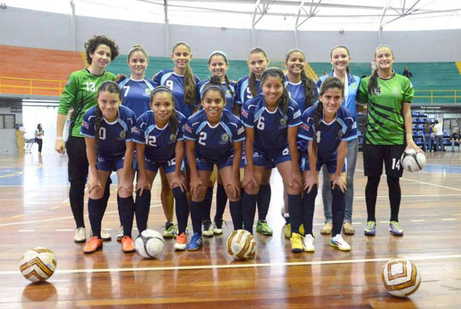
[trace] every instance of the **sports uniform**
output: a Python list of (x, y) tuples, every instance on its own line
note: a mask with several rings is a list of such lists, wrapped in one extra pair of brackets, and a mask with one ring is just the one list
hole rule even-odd
[[(226, 103), (224, 108), (227, 110), (232, 111), (232, 109), (234, 102), (236, 91), (236, 83), (232, 81), (229, 82), (229, 86), (232, 91), (234, 95), (232, 95), (225, 81), (222, 84), (223, 89), (226, 95)], [(207, 79), (199, 82), (196, 87), (197, 91), (197, 105), (199, 105), (201, 101), (206, 84), (207, 86), (210, 82), (210, 80), (208, 77)]]
[(130, 77), (118, 82), (119, 87), (122, 89), (122, 104), (127, 107), (131, 109), (135, 114), (137, 118), (150, 109), (151, 93), (153, 89), (157, 86), (154, 82), (146, 79), (140, 80), (135, 80)]
[[(237, 81), (236, 86), (236, 96), (234, 102), (234, 103), (242, 106), (249, 100), (253, 98), (251, 91), (249, 87), (249, 76), (244, 76)], [(257, 93), (260, 94), (262, 91), (261, 86), (261, 82), (260, 80), (256, 80)]]

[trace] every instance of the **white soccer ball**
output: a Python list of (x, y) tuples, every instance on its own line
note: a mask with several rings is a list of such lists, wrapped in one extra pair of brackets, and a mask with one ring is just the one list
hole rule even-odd
[(236, 259), (241, 260), (251, 259), (254, 258), (256, 249), (256, 242), (252, 234), (245, 230), (241, 229), (232, 232), (228, 237), (226, 243), (228, 253)]
[(406, 297), (412, 294), (418, 289), (421, 282), (421, 276), (414, 263), (407, 259), (393, 259), (386, 263), (382, 270), (382, 281), (387, 291), (392, 295), (398, 297)]
[(20, 265), (20, 270), (22, 275), (27, 279), (33, 282), (40, 282), (45, 281), (52, 276), (56, 268), (57, 264), (56, 257), (52, 251), (44, 247), (36, 247), (25, 252), (21, 260)]
[(164, 240), (162, 235), (158, 232), (150, 229), (145, 229), (136, 239), (135, 244), (135, 248), (136, 252), (144, 258), (150, 259), (151, 258), (158, 258), (163, 251), (164, 245)]
[(420, 152), (416, 152), (414, 149), (410, 148), (402, 154), (401, 159), (401, 164), (403, 168), (407, 171), (412, 172), (417, 172), (423, 169), (426, 164), (426, 157), (424, 153)]

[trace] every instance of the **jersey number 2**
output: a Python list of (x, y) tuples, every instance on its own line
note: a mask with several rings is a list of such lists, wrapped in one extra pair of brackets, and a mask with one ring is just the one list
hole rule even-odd
[(198, 142), (200, 144), (206, 146), (205, 141), (207, 137), (207, 133), (205, 132), (201, 132), (200, 135)]

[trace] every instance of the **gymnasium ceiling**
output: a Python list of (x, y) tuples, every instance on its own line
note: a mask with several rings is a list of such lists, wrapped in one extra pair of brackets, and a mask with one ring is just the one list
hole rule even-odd
[(73, 8), (76, 15), (128, 20), (163, 23), (167, 21), (171, 24), (198, 25), (226, 28), (261, 29), (275, 30), (326, 31), (397, 31), (448, 29), (461, 29), (461, 1), (457, 0), (307, 0), (303, 1), (287, 0), (227, 0), (223, 1), (209, 0), (75, 0), (68, 1), (57, 0), (17, 0), (5, 1), (7, 5), (46, 11), (50, 11), (71, 14)]

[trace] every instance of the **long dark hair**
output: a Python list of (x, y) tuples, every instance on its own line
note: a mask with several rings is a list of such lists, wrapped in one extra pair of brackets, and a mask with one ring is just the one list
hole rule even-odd
[(283, 72), (281, 69), (274, 67), (270, 67), (272, 68), (267, 68), (264, 72), (261, 79), (261, 85), (263, 85), (268, 77), (277, 77), (279, 78), (283, 88), (283, 92), (281, 97), (279, 100), (279, 108), (281, 109), (283, 116), (287, 115), (289, 102), (290, 100), (289, 94), (285, 86), (285, 77)]
[[(254, 98), (258, 93), (258, 91), (256, 83), (256, 77), (254, 73), (250, 70), (249, 79), (249, 88), (252, 95)], [(249, 55), (257, 53), (262, 53), (263, 55), (266, 59), (267, 61), (267, 56), (265, 51), (262, 49), (258, 47), (256, 47), (251, 50), (250, 51)]]
[[(116, 83), (112, 81), (106, 81), (102, 83), (98, 89), (97, 98), (98, 99), (101, 92), (106, 91), (110, 93), (113, 93), (118, 94), (120, 101), (122, 101), (122, 94), (121, 90), (117, 84), (118, 83)], [(96, 107), (95, 130), (95, 147), (97, 152), (99, 147), (100, 131), (102, 124), (103, 117), (102, 112), (99, 106), (99, 104), (98, 103)]]
[[(304, 69), (301, 72), (301, 80), (305, 93), (305, 102), (306, 108), (310, 106), (312, 106), (316, 99), (315, 92), (316, 88), (316, 84), (315, 83), (312, 79), (308, 77)], [(286, 56), (285, 63), (287, 63), (289, 58), (292, 53), (297, 52), (301, 53), (303, 56), (305, 61), (305, 56), (303, 52), (301, 50), (297, 49), (293, 49), (289, 51), (288, 52)]]
[[(215, 51), (210, 54), (208, 62), (208, 65), (210, 65), (212, 57), (218, 55), (216, 56), (221, 56), (223, 57), (226, 64), (227, 66), (228, 64), (228, 59), (226, 54), (222, 51)], [(233, 98), (234, 96), (234, 92), (230, 86), (230, 81), (226, 73), (224, 76), (224, 81), (225, 79), (226, 86), (230, 93)], [(211, 83), (211, 78), (210, 81)]]
[(343, 97), (344, 91), (344, 86), (340, 79), (334, 76), (330, 76), (325, 79), (322, 83), (320, 88), (319, 97), (319, 101), (316, 106), (314, 117), (314, 136), (313, 149), (317, 154), (318, 143), (317, 136), (319, 131), (318, 129), (321, 121), (323, 117), (323, 104), (320, 100), (321, 96), (330, 88), (335, 88), (340, 89)]
[[(378, 85), (378, 68), (376, 65), (376, 69), (375, 69), (370, 77), (368, 87), (368, 93), (374, 95), (376, 94), (376, 90)], [(383, 44), (381, 45), (380, 45), (375, 49), (374, 58), (376, 58), (376, 54), (379, 49), (383, 47), (385, 47), (389, 49), (393, 56), (393, 52), (389, 45)]]
[[(190, 66), (190, 60), (187, 64), (184, 75), (184, 99), (185, 103), (191, 105), (195, 103), (196, 101), (196, 85), (194, 75)], [(182, 45), (186, 47), (189, 51), (191, 54), (191, 50), (190, 46), (185, 42), (181, 41), (174, 45), (172, 52), (174, 55), (174, 51), (177, 47)]]
[(172, 92), (169, 87), (165, 86), (159, 86), (155, 88), (154, 89), (151, 94), (151, 99), (150, 106), (153, 103), (155, 94), (162, 92), (167, 92), (170, 96), (173, 107), (172, 112), (170, 117), (169, 124), (172, 130), (172, 132), (176, 134), (179, 124), (179, 120), (178, 115), (175, 108), (174, 107), (175, 106), (174, 97)]

